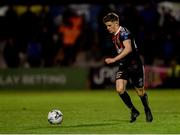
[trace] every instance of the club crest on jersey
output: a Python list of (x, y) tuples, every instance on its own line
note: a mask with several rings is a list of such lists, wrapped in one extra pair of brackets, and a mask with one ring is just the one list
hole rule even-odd
[(122, 32), (121, 35), (122, 37), (123, 35), (124, 39), (128, 39), (129, 33), (127, 32)]

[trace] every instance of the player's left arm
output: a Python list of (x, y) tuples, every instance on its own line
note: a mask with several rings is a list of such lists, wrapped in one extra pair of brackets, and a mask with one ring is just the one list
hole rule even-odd
[(106, 58), (105, 61), (107, 64), (110, 64), (122, 59), (123, 58), (128, 55), (128, 54), (132, 52), (132, 50), (131, 39), (128, 39), (123, 41), (124, 48), (122, 52), (115, 57), (113, 58)]

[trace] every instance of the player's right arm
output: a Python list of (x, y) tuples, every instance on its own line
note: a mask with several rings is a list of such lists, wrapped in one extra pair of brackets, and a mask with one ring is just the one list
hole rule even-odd
[(109, 64), (113, 63), (122, 59), (130, 53), (132, 52), (132, 49), (131, 40), (129, 39), (123, 41), (124, 48), (121, 53), (120, 53), (116, 56), (112, 58), (106, 58), (105, 61), (108, 65)]

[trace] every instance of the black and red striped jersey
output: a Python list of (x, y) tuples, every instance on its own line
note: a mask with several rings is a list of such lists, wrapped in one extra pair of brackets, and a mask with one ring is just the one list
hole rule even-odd
[(113, 44), (114, 44), (118, 54), (120, 54), (124, 48), (123, 40), (124, 41), (130, 39), (131, 41), (132, 52), (130, 53), (121, 60), (119, 61), (122, 62), (131, 64), (136, 63), (142, 63), (140, 57), (137, 46), (133, 37), (131, 33), (127, 28), (120, 26), (120, 28), (118, 30), (112, 37)]

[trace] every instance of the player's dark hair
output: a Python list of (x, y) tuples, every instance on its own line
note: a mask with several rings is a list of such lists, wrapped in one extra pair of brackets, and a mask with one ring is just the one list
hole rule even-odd
[(112, 12), (108, 13), (105, 17), (104, 15), (103, 22), (105, 23), (111, 21), (111, 22), (118, 21), (119, 23), (119, 17), (116, 13)]

